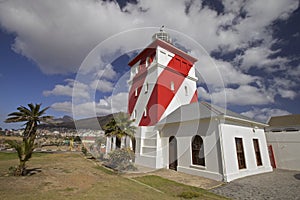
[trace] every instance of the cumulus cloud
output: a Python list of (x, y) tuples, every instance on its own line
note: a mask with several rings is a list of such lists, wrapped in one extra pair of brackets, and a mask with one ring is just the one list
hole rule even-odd
[(114, 113), (122, 111), (123, 112), (127, 112), (127, 104), (128, 94), (124, 92), (125, 93), (119, 93), (112, 95), (111, 96), (102, 98), (98, 101), (90, 101), (82, 102), (77, 104), (73, 102), (69, 101), (55, 103), (50, 106), (56, 111), (65, 112), (66, 112), (73, 115), (74, 118), (77, 119), (94, 116), (111, 114)]
[[(90, 96), (88, 91), (89, 87), (89, 86), (83, 83), (81, 83), (72, 79), (67, 79), (64, 81), (68, 83), (65, 85), (63, 85), (59, 84), (54, 87), (55, 88), (51, 90), (47, 90), (43, 92), (43, 95), (47, 96), (51, 95), (62, 96), (66, 96), (84, 98), (89, 98)], [(76, 83), (76, 90), (74, 90), (74, 86)]]
[(235, 58), (235, 61), (240, 63), (241, 68), (245, 71), (247, 71), (252, 68), (259, 68), (268, 72), (275, 72), (280, 70), (284, 70), (284, 69), (288, 63), (289, 60), (286, 58), (278, 56), (274, 58), (270, 57), (274, 54), (279, 52), (277, 51), (273, 51), (268, 48), (264, 46), (259, 46), (261, 47), (256, 47), (250, 48), (246, 50), (245, 51), (243, 55), (240, 55)]
[(237, 88), (226, 88), (208, 93), (203, 87), (199, 87), (198, 90), (199, 95), (206, 100), (212, 101), (214, 103), (219, 104), (223, 104), (224, 102), (228, 104), (235, 105), (262, 105), (275, 102), (274, 101), (274, 96), (266, 91), (256, 87), (248, 85), (242, 85)]
[(262, 122), (267, 123), (271, 116), (279, 116), (291, 114), (288, 111), (280, 109), (270, 108), (252, 108), (254, 109), (241, 113), (242, 114), (246, 116), (257, 120)]
[(95, 80), (91, 83), (91, 87), (96, 90), (103, 92), (111, 92), (114, 88), (114, 87), (113, 83), (106, 80)]
[(198, 71), (201, 77), (199, 81), (208, 85), (213, 85), (213, 87), (225, 87), (231, 84), (241, 84), (243, 85), (251, 83), (256, 81), (261, 78), (255, 76), (246, 74), (239, 69), (234, 67), (231, 63), (223, 60), (214, 59), (214, 58), (207, 59), (206, 56), (198, 57), (199, 61), (197, 62), (198, 70)]
[[(56, 4), (50, 0), (38, 1), (31, 0), (27, 1), (17, 0), (13, 1), (3, 1), (0, 5), (0, 23), (7, 31), (15, 33), (16, 37), (12, 48), (17, 52), (36, 62), (44, 73), (61, 73), (76, 72), (83, 59), (92, 48), (112, 35), (134, 28), (153, 26), (160, 26), (162, 22), (169, 28), (188, 34), (200, 43), (210, 52), (221, 46), (226, 46), (232, 50), (240, 47), (250, 41), (260, 39), (266, 40), (271, 37), (267, 29), (274, 20), (287, 18), (298, 6), (298, 1), (294, 0), (265, 2), (257, 1), (224, 1), (224, 13), (220, 14), (206, 6), (202, 7), (202, 1), (191, 1), (187, 4), (183, 1), (161, 1), (157, 0), (149, 1), (139, 1), (135, 4), (127, 4), (122, 11), (116, 1), (85, 1), (63, 0)], [(131, 37), (128, 45), (144, 38), (142, 34), (138, 37)], [(247, 13), (245, 18), (241, 17), (241, 12)], [(186, 5), (189, 5), (188, 13)]]

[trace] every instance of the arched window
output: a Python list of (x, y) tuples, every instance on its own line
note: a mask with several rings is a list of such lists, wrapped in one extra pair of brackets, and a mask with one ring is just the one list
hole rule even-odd
[(170, 86), (171, 91), (174, 91), (175, 89), (174, 82), (172, 80)]
[(205, 160), (204, 151), (204, 147), (202, 138), (198, 135), (197, 135), (193, 137), (192, 142), (192, 164), (194, 165), (198, 165), (205, 166)]

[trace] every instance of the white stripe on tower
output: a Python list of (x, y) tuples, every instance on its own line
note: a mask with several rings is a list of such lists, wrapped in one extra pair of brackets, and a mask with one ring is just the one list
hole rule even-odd
[[(144, 114), (144, 110), (146, 107), (148, 103), (152, 93), (155, 85), (157, 82), (157, 80), (160, 75), (165, 69), (165, 68), (172, 59), (174, 56), (174, 54), (159, 47), (157, 47), (157, 51), (156, 56), (158, 60), (153, 62), (152, 63), (148, 68), (148, 73), (141, 90), (136, 103), (134, 107), (133, 112), (136, 110), (137, 111), (136, 115), (136, 119), (134, 123), (137, 125), (141, 123), (140, 122)], [(160, 52), (161, 50), (168, 53), (169, 56), (160, 56)], [(146, 93), (145, 94), (146, 85), (148, 82), (148, 89)], [(161, 64), (156, 64), (159, 63)]]

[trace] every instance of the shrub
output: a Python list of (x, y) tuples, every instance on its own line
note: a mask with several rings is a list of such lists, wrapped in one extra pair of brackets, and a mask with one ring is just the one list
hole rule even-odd
[(83, 146), (82, 146), (81, 150), (84, 155), (87, 156), (87, 152), (88, 153), (86, 148)]
[(107, 166), (115, 170), (119, 171), (134, 170), (136, 169), (132, 163), (132, 161), (134, 158), (134, 152), (129, 148), (120, 148), (122, 149), (117, 149), (109, 153), (109, 159), (107, 163)]
[(176, 196), (186, 199), (191, 199), (195, 197), (199, 197), (199, 194), (197, 192), (187, 191), (186, 192), (182, 192), (182, 193)]

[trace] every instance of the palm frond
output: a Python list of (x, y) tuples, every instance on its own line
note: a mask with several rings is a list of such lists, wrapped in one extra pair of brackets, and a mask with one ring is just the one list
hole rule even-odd
[(46, 107), (40, 111), (39, 111), (38, 115), (42, 115), (46, 112), (45, 111), (49, 109), (51, 107), (47, 106), (49, 107)]
[(11, 123), (18, 122), (27, 121), (27, 119), (23, 117), (9, 117), (11, 118), (7, 118), (5, 121), (5, 123)]

